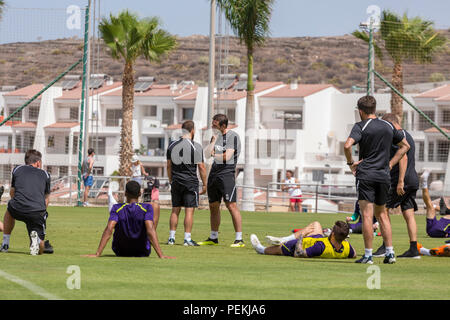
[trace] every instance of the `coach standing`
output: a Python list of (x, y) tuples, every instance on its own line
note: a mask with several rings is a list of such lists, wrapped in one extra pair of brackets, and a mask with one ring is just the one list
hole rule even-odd
[(30, 240), (30, 255), (42, 254), (44, 251), (44, 241), (46, 230), (47, 208), (49, 203), (50, 187), (50, 176), (46, 171), (42, 170), (42, 156), (40, 152), (32, 149), (27, 151), (25, 155), (25, 165), (18, 166), (12, 171), (11, 192), (11, 199), (8, 203), (7, 210), (4, 217), (4, 231), (3, 240), (1, 248), (1, 252), (7, 252), (9, 248), (9, 244), (10, 236), (15, 224), (15, 220), (23, 221), (26, 225)]
[[(409, 149), (409, 145), (402, 133), (398, 131), (388, 122), (377, 118), (376, 113), (376, 101), (374, 97), (367, 95), (358, 100), (357, 107), (362, 121), (355, 124), (345, 144), (344, 149), (347, 163), (357, 180), (357, 195), (363, 218), (363, 232), (365, 251), (363, 257), (355, 262), (373, 264), (372, 253), (373, 231), (372, 223), (374, 214), (380, 224), (381, 231), (386, 248), (384, 263), (395, 264), (395, 256), (392, 243), (392, 231), (389, 218), (385, 209), (390, 183), (390, 170), (396, 165)], [(352, 158), (352, 148), (353, 144), (359, 144), (359, 161), (354, 162)], [(390, 152), (392, 143), (400, 147), (390, 161)]]
[(203, 245), (218, 245), (218, 234), (220, 223), (220, 205), (223, 198), (225, 204), (231, 215), (236, 235), (235, 241), (230, 247), (245, 247), (244, 243), (242, 239), (242, 220), (241, 215), (236, 203), (237, 196), (235, 179), (236, 173), (236, 166), (241, 148), (240, 138), (238, 134), (228, 128), (228, 119), (226, 115), (222, 114), (218, 114), (213, 117), (212, 124), (212, 128), (218, 133), (212, 137), (210, 145), (206, 149), (205, 153), (207, 157), (212, 157), (214, 159), (208, 179), (208, 195), (211, 217), (210, 215), (211, 230), (210, 237), (205, 241), (198, 244)]
[(199, 183), (197, 175), (197, 166), (203, 183), (201, 194), (206, 193), (206, 170), (203, 157), (203, 150), (201, 145), (193, 141), (195, 133), (194, 122), (189, 120), (182, 123), (183, 136), (178, 140), (171, 143), (168, 148), (167, 153), (167, 169), (169, 181), (171, 185), (172, 210), (170, 218), (170, 223), (169, 238), (167, 244), (171, 245), (175, 244), (175, 235), (178, 222), (178, 218), (181, 211), (181, 207), (185, 207), (185, 215), (184, 226), (185, 230), (184, 239), (184, 246), (199, 246), (191, 237), (193, 222), (194, 211), (199, 202)]

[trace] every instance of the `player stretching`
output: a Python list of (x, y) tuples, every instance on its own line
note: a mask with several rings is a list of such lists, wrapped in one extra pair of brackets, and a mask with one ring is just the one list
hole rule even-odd
[(436, 210), (431, 201), (428, 189), (428, 178), (431, 171), (425, 170), (421, 177), (422, 197), (424, 202), (426, 206), (426, 231), (428, 235), (433, 238), (450, 238), (450, 210), (448, 210), (442, 197), (440, 203), (439, 211), (442, 216), (439, 220), (436, 217)]
[(199, 245), (218, 245), (218, 235), (220, 223), (220, 205), (223, 198), (224, 202), (231, 215), (236, 235), (235, 240), (231, 247), (245, 247), (242, 237), (242, 220), (241, 215), (236, 203), (237, 196), (235, 179), (237, 162), (241, 148), (240, 138), (236, 133), (228, 128), (228, 119), (226, 115), (218, 114), (213, 117), (212, 124), (212, 128), (216, 130), (217, 134), (212, 137), (210, 145), (207, 148), (205, 153), (207, 157), (213, 157), (214, 161), (208, 178), (207, 187), (210, 210), (210, 218), (211, 230), (209, 238), (205, 241), (199, 243)]
[(345, 258), (356, 258), (356, 252), (346, 239), (349, 233), (349, 227), (344, 221), (337, 221), (333, 227), (331, 234), (326, 238), (322, 233), (322, 227), (319, 222), (314, 222), (303, 229), (287, 237), (281, 238), (277, 238), (268, 236), (267, 239), (273, 246), (267, 247), (263, 247), (256, 235), (252, 234), (250, 238), (253, 247), (258, 253), (266, 255), (282, 255), (303, 258), (311, 258), (315, 257), (322, 258), (340, 259)]
[(10, 191), (11, 199), (8, 204), (4, 219), (3, 241), (0, 250), (2, 252), (8, 252), (10, 241), (10, 236), (15, 224), (15, 220), (23, 221), (26, 225), (30, 241), (30, 255), (36, 255), (44, 253), (46, 242), (44, 242), (46, 231), (46, 221), (48, 216), (47, 209), (49, 203), (50, 187), (50, 177), (48, 173), (42, 169), (42, 156), (40, 152), (32, 149), (27, 151), (25, 155), (25, 164), (15, 168), (12, 173), (11, 187)]
[(110, 217), (102, 235), (96, 254), (86, 255), (86, 257), (100, 257), (111, 236), (113, 235), (112, 249), (116, 256), (127, 257), (149, 257), (152, 245), (159, 258), (174, 258), (163, 255), (159, 245), (157, 234), (153, 222), (153, 209), (150, 204), (142, 203), (138, 203), (141, 188), (138, 182), (134, 181), (129, 181), (126, 185), (125, 195), (126, 197), (126, 203), (115, 203), (111, 192), (109, 193), (110, 197), (110, 204), (113, 204), (110, 210)]
[[(398, 164), (394, 166), (390, 172), (391, 180), (390, 190), (389, 190), (386, 208), (394, 208), (401, 207), (402, 214), (406, 222), (410, 243), (410, 248), (397, 258), (409, 258), (420, 259), (420, 255), (417, 249), (417, 227), (415, 219), (415, 213), (418, 209), (415, 199), (417, 191), (419, 187), (419, 180), (415, 168), (415, 144), (413, 138), (407, 131), (402, 129), (399, 123), (398, 117), (395, 114), (389, 113), (383, 116), (382, 119), (391, 123), (395, 129), (403, 133), (410, 147), (406, 155), (402, 158)], [(373, 254), (374, 257), (385, 256), (385, 243)], [(391, 157), (394, 156), (399, 147), (392, 145), (391, 150)]]
[(184, 246), (199, 246), (196, 242), (190, 238), (193, 224), (194, 209), (198, 207), (199, 199), (199, 184), (197, 174), (197, 166), (203, 183), (201, 194), (206, 193), (206, 169), (203, 160), (203, 150), (200, 144), (193, 141), (195, 130), (193, 121), (189, 120), (182, 123), (183, 136), (168, 147), (167, 154), (167, 169), (169, 180), (171, 184), (172, 211), (170, 216), (169, 237), (167, 244), (171, 245), (175, 244), (175, 235), (177, 227), (179, 215), (181, 211), (181, 207), (185, 207), (185, 215), (184, 226), (185, 230), (184, 237)]
[[(386, 246), (386, 253), (384, 263), (395, 264), (395, 255), (392, 243), (392, 232), (389, 217), (385, 211), (385, 207), (390, 181), (390, 171), (399, 161), (409, 149), (409, 145), (405, 137), (388, 122), (377, 118), (375, 114), (376, 110), (376, 99), (371, 96), (364, 96), (358, 100), (357, 106), (362, 121), (355, 124), (344, 146), (344, 150), (348, 165), (357, 179), (357, 190), (359, 203), (363, 217), (363, 233), (365, 249), (363, 257), (355, 262), (360, 263), (373, 263), (372, 255), (373, 227), (372, 223), (374, 214), (379, 223), (384, 242)], [(354, 162), (352, 158), (352, 148), (354, 144), (360, 144), (359, 161)], [(390, 161), (390, 149), (392, 144), (400, 146), (398, 150)]]

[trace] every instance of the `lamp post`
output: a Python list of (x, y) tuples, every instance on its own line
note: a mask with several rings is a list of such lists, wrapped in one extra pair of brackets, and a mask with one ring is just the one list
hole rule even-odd
[(276, 112), (275, 112), (272, 116), (276, 119), (283, 119), (284, 133), (284, 156), (283, 173), (283, 177), (287, 176), (286, 175), (286, 171), (287, 147), (287, 121), (292, 120), (294, 120), (301, 121), (302, 117), (303, 116), (299, 113)]

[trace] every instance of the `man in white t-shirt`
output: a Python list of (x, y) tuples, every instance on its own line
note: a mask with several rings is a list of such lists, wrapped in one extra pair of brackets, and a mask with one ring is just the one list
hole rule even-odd
[(285, 185), (282, 185), (282, 190), (288, 192), (290, 197), (289, 204), (289, 211), (292, 212), (300, 212), (301, 204), (303, 200), (301, 199), (302, 193), (298, 179), (295, 178), (292, 170), (287, 170), (286, 173), (286, 180), (284, 180)]

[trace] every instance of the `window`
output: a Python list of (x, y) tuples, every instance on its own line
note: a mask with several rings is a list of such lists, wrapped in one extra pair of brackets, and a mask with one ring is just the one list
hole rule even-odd
[[(418, 122), (419, 126), (419, 130), (423, 130), (427, 129), (431, 127), (431, 125), (423, 116), (419, 115), (418, 114), (419, 119)], [(435, 121), (435, 112), (433, 111), (424, 111), (423, 113), (428, 116), (431, 120)]]
[(68, 166), (60, 166), (59, 169), (59, 177), (63, 177), (68, 175)]
[(447, 109), (442, 111), (442, 122), (447, 124), (450, 123), (450, 109)]
[(401, 125), (403, 129), (408, 130), (410, 129), (408, 123), (408, 112), (403, 112), (402, 124)]
[(278, 158), (280, 155), (280, 151), (279, 149), (280, 143), (277, 139), (276, 141), (272, 140), (265, 140), (261, 139), (260, 141), (258, 138), (256, 148), (257, 146), (257, 157), (262, 159), (269, 158), (273, 158), (271, 157)]
[(106, 138), (104, 137), (90, 137), (89, 140), (89, 147), (95, 148), (94, 149), (96, 154), (99, 155), (105, 155), (106, 153)]
[(437, 157), (436, 161), (441, 162), (447, 162), (450, 148), (450, 142), (448, 141), (438, 141), (437, 144)]
[(35, 106), (30, 106), (28, 110), (28, 120), (31, 121), (36, 121), (38, 120), (39, 112), (39, 107)]
[(429, 142), (428, 147), (428, 161), (434, 161), (434, 142)]
[(95, 167), (95, 165), (92, 169), (93, 176), (94, 175), (99, 176), (103, 176), (104, 174), (104, 168), (102, 167)]
[(286, 119), (285, 121), (286, 125), (286, 129), (303, 129), (303, 122), (302, 111), (284, 111), (284, 114), (290, 114), (295, 116), (299, 116), (299, 118), (291, 119)]
[[(20, 111), (13, 116), (10, 120), (13, 121), (22, 121), (22, 110)], [(18, 109), (19, 108), (9, 108), (8, 110), (9, 115), (10, 115)]]
[(230, 123), (235, 123), (235, 116), (236, 112), (234, 108), (219, 108), (216, 110), (216, 114), (220, 113), (221, 114), (225, 114), (228, 118)]
[(424, 161), (424, 142), (422, 141), (420, 141), (416, 143), (417, 149), (417, 161)]
[(79, 137), (77, 136), (73, 136), (73, 145), (72, 154), (77, 154), (78, 152), (78, 141)]
[(165, 139), (162, 137), (148, 137), (147, 142), (147, 147), (148, 153), (146, 153), (150, 156), (164, 156), (164, 145)]
[(106, 126), (115, 127), (119, 126), (119, 121), (122, 117), (122, 109), (107, 109), (106, 112)]
[(174, 110), (172, 109), (163, 109), (162, 116), (162, 123), (168, 125), (170, 125), (174, 123)]
[(143, 106), (144, 110), (144, 117), (156, 117), (157, 115), (157, 106), (155, 105), (146, 105), (148, 106)]
[(79, 118), (79, 116), (78, 107), (71, 107), (70, 110), (70, 114), (69, 119), (72, 120), (78, 120)]
[(183, 121), (186, 120), (193, 120), (194, 110), (194, 108), (183, 108), (182, 111), (182, 117)]
[(11, 165), (7, 164), (5, 165), (1, 165), (0, 170), (1, 168), (1, 172), (0, 176), (2, 180), (6, 180), (10, 181), (12, 172)]
[(48, 136), (47, 143), (47, 147), (50, 148), (54, 148), (55, 146), (55, 136)]

